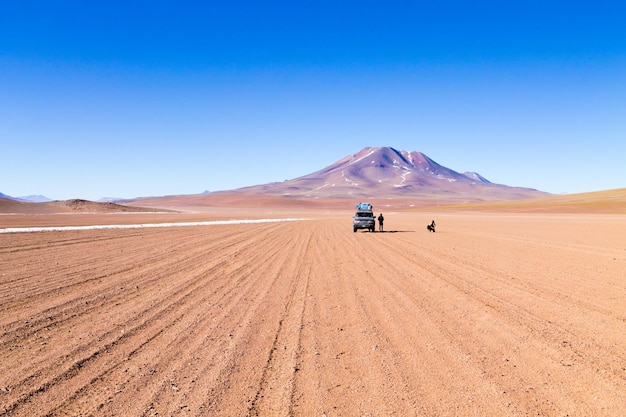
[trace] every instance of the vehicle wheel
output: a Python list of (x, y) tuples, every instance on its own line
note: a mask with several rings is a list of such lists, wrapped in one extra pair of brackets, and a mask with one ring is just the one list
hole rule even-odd
[(354, 226), (353, 230), (356, 234), (357, 231), (357, 228), (355, 227)]

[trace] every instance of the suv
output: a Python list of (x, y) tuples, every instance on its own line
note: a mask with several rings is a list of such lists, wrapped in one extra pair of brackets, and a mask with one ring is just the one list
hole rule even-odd
[(356, 205), (357, 210), (353, 218), (353, 231), (355, 232), (359, 229), (369, 229), (370, 233), (375, 231), (375, 219), (372, 204), (363, 202)]

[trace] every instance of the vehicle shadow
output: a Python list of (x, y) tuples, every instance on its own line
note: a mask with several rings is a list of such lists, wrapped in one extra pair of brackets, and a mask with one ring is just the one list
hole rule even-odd
[(386, 230), (382, 231), (377, 231), (373, 232), (373, 233), (380, 233), (413, 233), (416, 231), (414, 230)]

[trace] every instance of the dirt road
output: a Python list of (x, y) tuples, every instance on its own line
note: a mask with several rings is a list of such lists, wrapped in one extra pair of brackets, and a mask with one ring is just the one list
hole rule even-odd
[(19, 416), (392, 416), (623, 416), (626, 399), (626, 217), (606, 215), (439, 214), (437, 234), (425, 231), (431, 214), (386, 213), (385, 233), (352, 232), (348, 218), (330, 215), (297, 222), (112, 230), (89, 230), (0, 234), (0, 415)]

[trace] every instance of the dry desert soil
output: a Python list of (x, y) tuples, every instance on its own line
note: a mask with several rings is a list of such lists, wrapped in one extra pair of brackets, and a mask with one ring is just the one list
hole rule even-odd
[[(0, 379), (0, 415), (19, 416), (624, 416), (626, 403), (626, 218), (624, 214), (564, 213), (503, 213), (408, 210), (385, 210), (385, 232), (351, 231), (351, 212), (336, 209), (263, 213), (209, 210), (192, 213), (0, 215)], [(7, 232), (7, 228), (54, 225), (145, 224), (188, 222), (185, 226)], [(279, 222), (189, 224), (194, 221), (254, 218), (293, 219)], [(429, 234), (424, 225), (436, 218), (438, 232)]]

